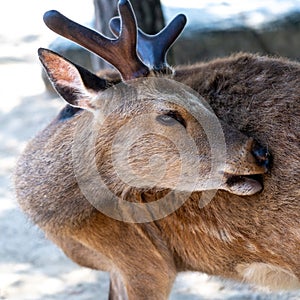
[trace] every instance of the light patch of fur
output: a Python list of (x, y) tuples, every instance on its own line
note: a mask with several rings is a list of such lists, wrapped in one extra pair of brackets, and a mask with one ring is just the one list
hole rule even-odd
[(203, 224), (202, 225), (202, 230), (208, 235), (221, 241), (225, 243), (230, 243), (235, 239), (230, 232), (226, 229), (221, 229), (215, 228), (211, 226), (208, 227)]
[(296, 289), (300, 288), (300, 282), (296, 276), (290, 271), (277, 266), (271, 264), (261, 263), (246, 264), (248, 265), (243, 264), (236, 267), (236, 269), (241, 276), (242, 276), (244, 281), (248, 283), (253, 284), (264, 287), (270, 290), (279, 290)]
[(292, 228), (290, 231), (295, 235), (295, 239), (300, 239), (300, 229), (298, 228)]
[(248, 250), (254, 253), (257, 253), (258, 251), (258, 250), (255, 244), (253, 243), (247, 243), (246, 246)]
[[(225, 229), (219, 229), (219, 230), (214, 228), (202, 226), (201, 231), (198, 226), (190, 226), (189, 228), (189, 232), (193, 233), (195, 235), (199, 236), (199, 232), (201, 234), (203, 234), (202, 230), (203, 230), (207, 233), (206, 234), (211, 236), (225, 243), (231, 243), (235, 238), (231, 235), (229, 231)], [(186, 228), (182, 227), (180, 228), (183, 230)]]
[(219, 229), (219, 234), (222, 241), (225, 242), (231, 242), (235, 239), (234, 238), (230, 233), (230, 232), (225, 229), (221, 229), (220, 231)]

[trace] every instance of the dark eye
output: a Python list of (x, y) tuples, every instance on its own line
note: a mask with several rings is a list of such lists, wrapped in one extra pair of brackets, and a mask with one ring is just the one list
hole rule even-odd
[(175, 111), (171, 111), (157, 116), (156, 119), (157, 121), (163, 125), (167, 126), (171, 126), (175, 125), (179, 123), (185, 127), (186, 127), (186, 125), (185, 121), (179, 113)]

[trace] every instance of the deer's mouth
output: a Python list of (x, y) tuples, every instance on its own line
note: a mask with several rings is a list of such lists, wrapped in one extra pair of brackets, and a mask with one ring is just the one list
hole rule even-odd
[(234, 194), (244, 196), (248, 195), (249, 196), (255, 194), (259, 192), (263, 189), (263, 178), (261, 174), (249, 175), (240, 175), (224, 173), (225, 181), (226, 179), (224, 189)]

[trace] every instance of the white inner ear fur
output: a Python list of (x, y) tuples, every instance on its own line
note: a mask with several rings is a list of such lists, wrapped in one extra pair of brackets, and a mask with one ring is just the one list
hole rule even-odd
[(250, 264), (242, 264), (237, 266), (236, 269), (245, 282), (257, 285), (272, 291), (279, 290), (296, 289), (300, 289), (300, 282), (296, 275), (290, 271), (286, 269), (281, 268), (281, 267), (270, 264), (262, 263), (254, 263)]

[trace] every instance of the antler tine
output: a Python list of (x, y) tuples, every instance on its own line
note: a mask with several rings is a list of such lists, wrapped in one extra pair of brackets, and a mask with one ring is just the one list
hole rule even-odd
[[(168, 64), (166, 60), (167, 53), (169, 49), (179, 36), (184, 28), (186, 24), (187, 20), (185, 15), (179, 14), (163, 29), (159, 33), (155, 35), (148, 35), (138, 28), (138, 51), (139, 55), (144, 63), (152, 68), (156, 72), (165, 73), (169, 73), (171, 69)], [(120, 21), (119, 17), (111, 18), (110, 25), (111, 30), (115, 35), (119, 34), (120, 28)]]
[(60, 35), (77, 43), (98, 55), (117, 68), (124, 80), (129, 80), (135, 78), (147, 76), (149, 73), (149, 69), (140, 59), (137, 54), (136, 46), (137, 42), (137, 29), (136, 20), (131, 5), (128, 0), (120, 0), (118, 7), (122, 25), (119, 37), (116, 39), (110, 39), (65, 17), (65, 16), (54, 10), (46, 12), (44, 16), (44, 22), (49, 28)]

